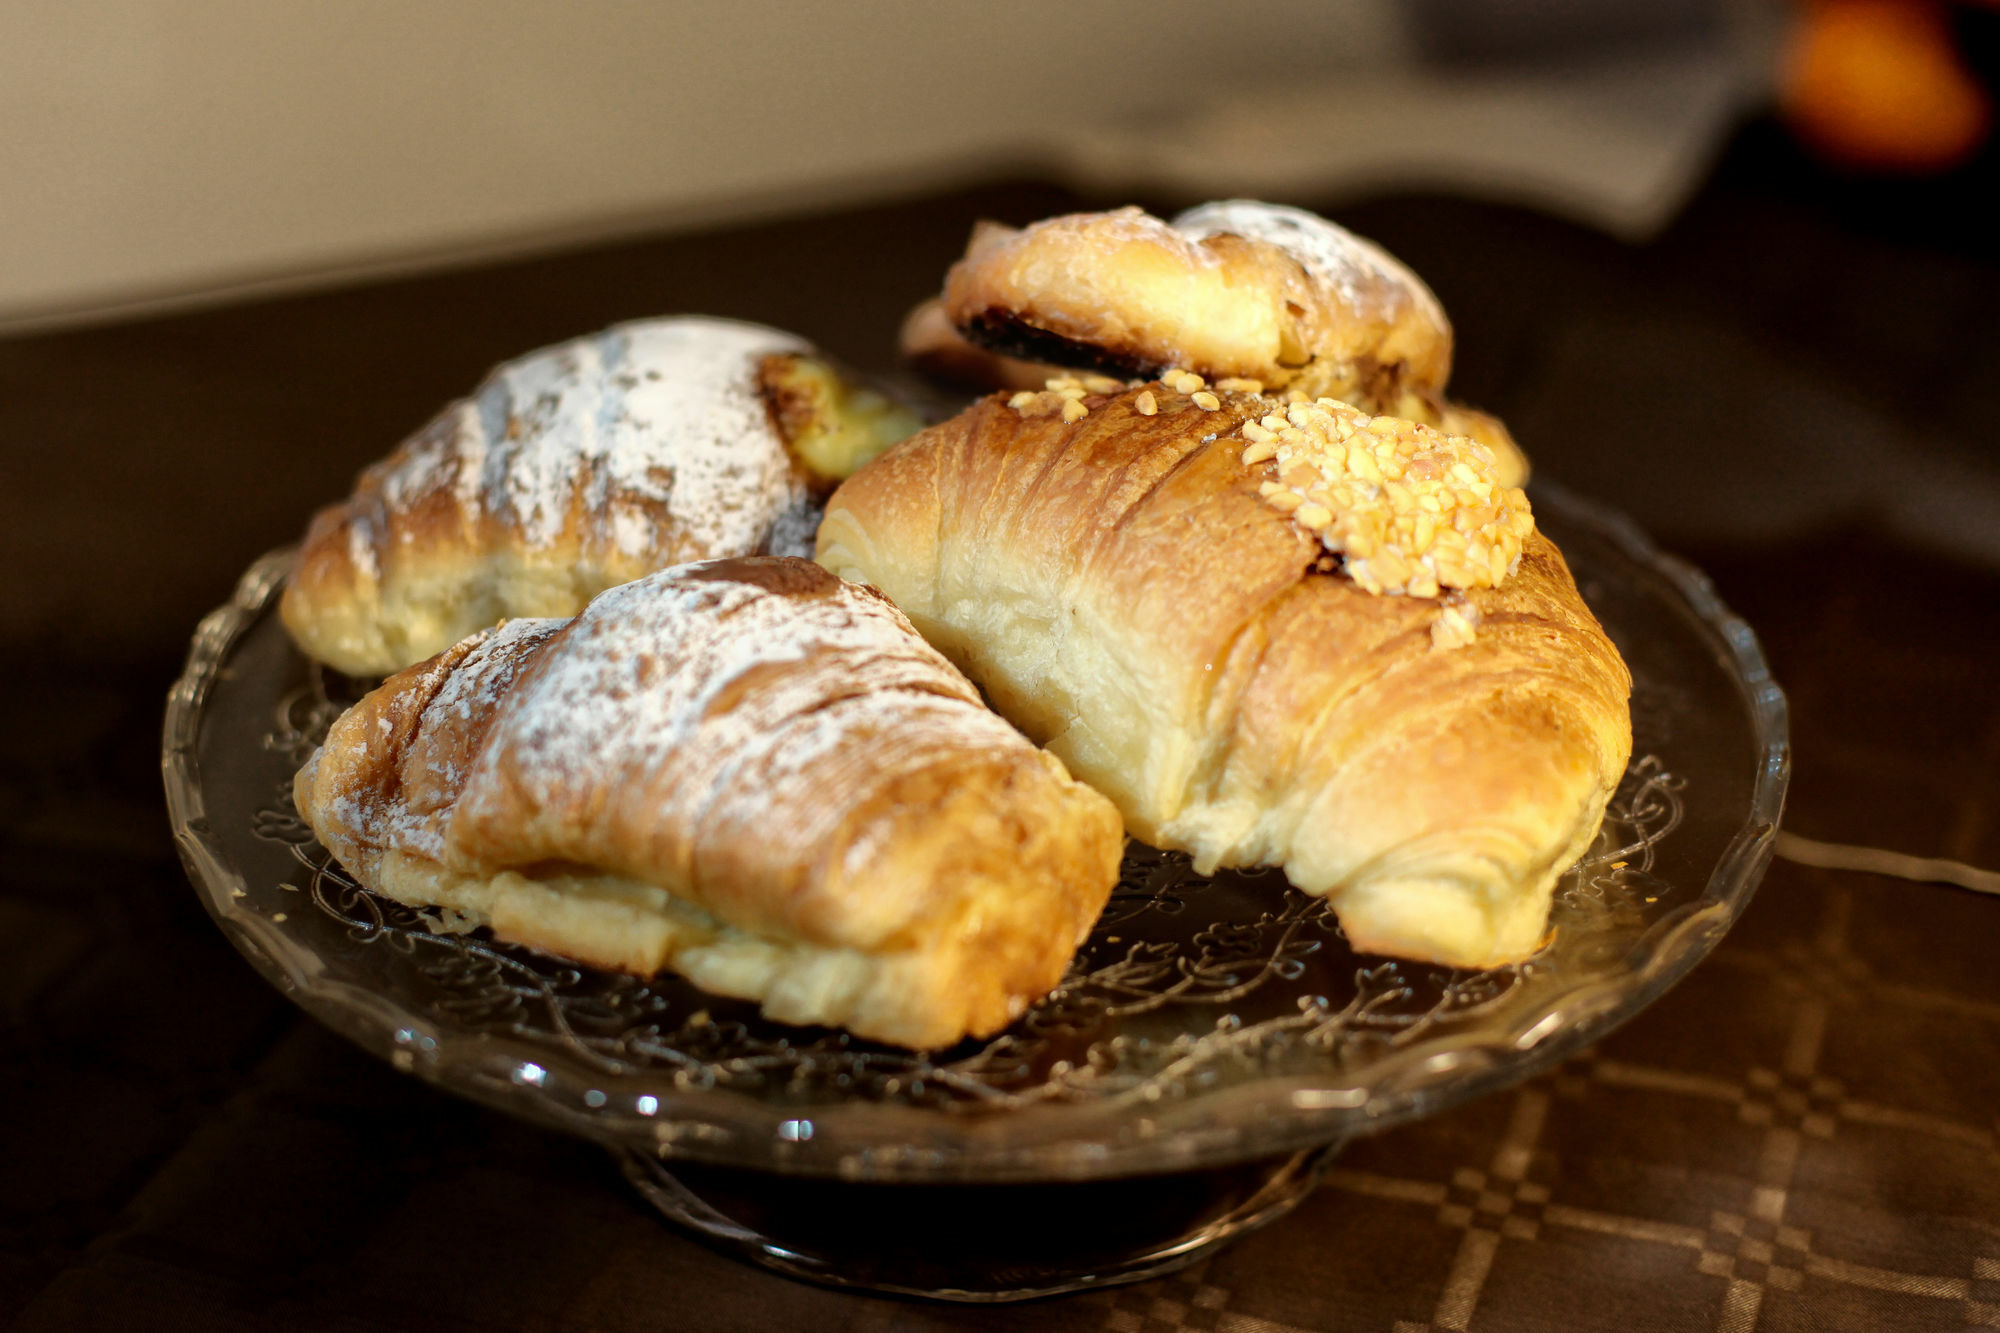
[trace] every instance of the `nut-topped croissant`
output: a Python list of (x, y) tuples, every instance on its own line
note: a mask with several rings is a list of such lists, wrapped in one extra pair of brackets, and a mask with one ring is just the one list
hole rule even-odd
[[(1020, 230), (983, 223), (945, 281), (943, 319), (992, 355), (989, 388), (1018, 387), (1020, 358), (1117, 375), (1152, 376), (1170, 368), (1336, 399), (1478, 439), (1492, 451), (1507, 485), (1524, 483), (1528, 464), (1499, 420), (1443, 397), (1454, 353), (1451, 327), (1437, 299), (1420, 279), (1380, 247), (1314, 214), (1284, 206), (1239, 200), (1204, 204), (1165, 222), (1136, 208), (1047, 219)], [(964, 379), (971, 363), (920, 310), (904, 331), (905, 353), (921, 361), (945, 361)]]
[(1010, 720), (1116, 803), (1135, 837), (1192, 853), (1198, 866), (1278, 864), (1301, 890), (1328, 896), (1355, 947), (1473, 967), (1520, 959), (1541, 942), (1555, 879), (1590, 843), (1630, 752), (1629, 671), (1580, 599), (1559, 552), (1535, 529), (1525, 495), (1505, 484), (1484, 446), (1402, 419), (1369, 416), (1342, 402), (1214, 388), (1176, 371), (1143, 388), (1077, 382), (990, 399), (892, 449), (833, 494), (818, 539), (821, 564), (881, 588)]
[(801, 339), (765, 327), (712, 318), (674, 317), (625, 324), (502, 364), (469, 398), (453, 404), (360, 479), (353, 497), (315, 516), (280, 606), (284, 622), (304, 652), (353, 675), (379, 675), (411, 664), (506, 616), (573, 616), (594, 593), (678, 562), (757, 553), (809, 554), (821, 500), (853, 468), (921, 424), (913, 414), (846, 380)]
[(921, 639), (887, 599), (799, 559), (744, 558), (677, 567), (603, 593), (575, 620), (512, 620), (393, 677), (340, 718), (295, 780), (295, 802), (323, 843), (363, 886), (413, 906), (446, 908), (504, 939), (641, 976), (669, 967), (714, 993), (756, 1000), (776, 1020), (834, 1025), (889, 1042), (924, 1048), (999, 1029), (1055, 984), (1112, 890), (1124, 841), (1116, 810), (986, 708), (969, 682)]

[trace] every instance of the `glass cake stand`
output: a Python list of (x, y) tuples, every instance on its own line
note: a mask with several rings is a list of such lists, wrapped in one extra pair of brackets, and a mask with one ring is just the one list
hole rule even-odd
[(1275, 871), (1194, 874), (1184, 857), (1131, 844), (1112, 900), (1060, 987), (999, 1037), (921, 1054), (761, 1020), (753, 1005), (712, 997), (669, 975), (649, 982), (598, 972), (468, 933), (360, 890), (315, 842), (291, 805), (290, 778), (338, 712), (366, 688), (303, 660), (273, 614), (290, 554), (265, 557), (200, 628), (166, 714), (163, 769), (178, 846), (207, 909), (257, 970), (313, 1015), (401, 1069), (498, 1109), (606, 1144), (654, 1206), (717, 1245), (789, 1275), (837, 1285), (957, 1300), (1004, 1301), (1159, 1275), (1299, 1203), (1341, 1143), (1508, 1086), (1597, 1040), (1659, 996), (1707, 953), (1747, 905), (1771, 851), (1789, 774), (1785, 704), (1753, 637), (1694, 568), (1657, 550), (1630, 522), (1544, 483), (1533, 492), (1537, 520), (1566, 553), (1583, 594), (1633, 669), (1634, 758), (1591, 852), (1559, 882), (1548, 944), (1527, 962), (1487, 971), (1456, 970), (1354, 954), (1324, 903), (1293, 891)]

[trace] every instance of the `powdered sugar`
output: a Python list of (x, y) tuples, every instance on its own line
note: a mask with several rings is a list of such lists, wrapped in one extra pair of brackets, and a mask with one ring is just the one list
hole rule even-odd
[(413, 754), (453, 796), (465, 778), (455, 761), (463, 755), (463, 749), (449, 744), (426, 746), (424, 741), (446, 739), (436, 734), (444, 730), (460, 731), (479, 720), (507, 695), (527, 660), (526, 652), (564, 627), (568, 621), (552, 618), (523, 618), (510, 620), (484, 633), (478, 644), (456, 664), (426, 709), (422, 732)]
[[(812, 503), (759, 392), (756, 370), (764, 356), (810, 350), (796, 337), (755, 325), (699, 316), (630, 322), (498, 366), (470, 399), (452, 405), (375, 472), (374, 481), (390, 511), (407, 509), (433, 493), (449, 492), (465, 515), (489, 514), (513, 529), (529, 549), (579, 539), (586, 551), (630, 557), (740, 554), (770, 549), (775, 528), (796, 546), (796, 531), (812, 526)], [(366, 513), (356, 515), (357, 532), (372, 526)]]
[[(933, 768), (941, 755), (1026, 749), (1027, 741), (980, 703), (975, 688), (923, 640), (887, 600), (801, 560), (748, 559), (680, 566), (604, 592), (544, 649), (534, 668), (500, 701), (444, 838), (447, 865), (515, 864), (555, 857), (678, 887), (696, 902), (716, 906), (709, 893), (732, 895), (743, 876), (727, 860), (769, 835), (778, 810), (787, 847), (810, 847), (831, 836), (865, 795), (906, 773)], [(781, 902), (753, 910), (784, 914), (794, 909)], [(441, 695), (434, 708), (458, 705)]]
[[(336, 825), (366, 845), (443, 859), (445, 842), (442, 819), (462, 790), (468, 772), (462, 761), (476, 751), (472, 741), (496, 704), (507, 695), (523, 668), (534, 660), (533, 649), (568, 623), (563, 619), (516, 619), (478, 634), (470, 650), (456, 659), (442, 658), (420, 669), (433, 678), (442, 677), (400, 759), (396, 800), (383, 801), (371, 781), (348, 785), (330, 799)], [(396, 721), (387, 711), (375, 716), (377, 736), (348, 738), (366, 746), (387, 747)], [(309, 772), (320, 764), (324, 748), (309, 761)]]
[[(865, 666), (866, 693), (856, 700), (882, 719), (900, 690), (953, 695), (965, 701), (966, 731), (1014, 733), (976, 703), (976, 693), (885, 600), (805, 567), (828, 587), (818, 595), (787, 595), (756, 582), (715, 575), (716, 567), (697, 564), (670, 569), (608, 591), (594, 600), (529, 682), (507, 700), (479, 761), (482, 769), (504, 764), (531, 799), (555, 800), (556, 790), (592, 770), (619, 774), (623, 785), (642, 788), (664, 764), (674, 764), (677, 815), (691, 818), (725, 769), (753, 765), (773, 784), (805, 768), (839, 740), (852, 709), (828, 708), (829, 701), (854, 692), (854, 673)], [(771, 669), (812, 660), (813, 670)]]
[(1314, 214), (1299, 209), (1250, 200), (1231, 200), (1207, 203), (1185, 211), (1172, 220), (1173, 229), (1195, 242), (1224, 232), (1277, 245), (1298, 261), (1315, 280), (1338, 292), (1344, 306), (1371, 317), (1389, 314), (1392, 300), (1387, 293), (1405, 290), (1441, 325), (1445, 322), (1442, 308), (1426, 285), (1411, 271), (1378, 246)]
[(357, 577), (371, 583), (380, 582), (381, 572), (375, 549), (375, 528), (366, 510), (358, 510), (347, 529), (347, 555)]

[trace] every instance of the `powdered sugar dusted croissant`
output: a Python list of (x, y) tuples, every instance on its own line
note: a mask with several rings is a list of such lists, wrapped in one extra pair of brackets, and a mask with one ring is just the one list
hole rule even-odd
[(1540, 943), (1556, 876), (1588, 846), (1630, 754), (1629, 672), (1580, 599), (1559, 553), (1535, 528), (1524, 494), (1498, 481), (1491, 456), (1475, 443), (1326, 399), (1316, 402), (1210, 388), (1191, 375), (1171, 374), (1144, 388), (995, 396), (893, 448), (834, 493), (818, 538), (822, 564), (880, 588), (985, 691), (993, 706), (1115, 802), (1140, 840), (1193, 853), (1198, 866), (1276, 864), (1304, 891), (1327, 895), (1357, 948), (1475, 967), (1521, 958)]
[[(1284, 206), (1237, 200), (1201, 205), (1165, 222), (1136, 208), (1052, 218), (1020, 230), (983, 223), (944, 285), (944, 314), (967, 339), (1000, 354), (1121, 375), (1150, 376), (1171, 368), (1341, 399), (1370, 412), (1388, 412), (1477, 438), (1497, 455), (1507, 484), (1522, 485), (1529, 469), (1500, 421), (1443, 398), (1452, 360), (1452, 332), (1444, 311), (1425, 283), (1380, 247), (1314, 214)], [(906, 329), (906, 352), (922, 354), (937, 338), (916, 345)]]
[(764, 552), (808, 554), (823, 494), (867, 458), (920, 424), (914, 416), (845, 381), (798, 338), (772, 329), (719, 319), (680, 317), (630, 323), (526, 356), (497, 368), (470, 398), (453, 404), (383, 461), (363, 472), (353, 497), (314, 518), (281, 606), (284, 622), (304, 652), (351, 674), (382, 674), (415, 662), (506, 616), (574, 615), (596, 592), (680, 561)]
[(747, 558), (677, 567), (603, 593), (576, 620), (513, 620), (393, 677), (343, 716), (295, 780), (296, 803), (323, 842), (364, 886), (408, 904), (453, 909), (505, 939), (642, 976), (667, 966), (719, 994), (757, 1000), (777, 1020), (841, 1025), (868, 1037), (924, 1048), (999, 1029), (1055, 984), (1113, 888), (1124, 838), (1115, 809), (983, 706), (973, 686), (920, 638), (887, 599), (797, 559)]

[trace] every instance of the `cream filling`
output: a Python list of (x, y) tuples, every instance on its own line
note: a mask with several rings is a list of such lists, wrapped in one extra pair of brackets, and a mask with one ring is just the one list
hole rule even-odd
[(352, 675), (384, 675), (437, 654), (468, 636), (509, 617), (573, 617), (596, 593), (623, 580), (589, 563), (563, 564), (499, 553), (488, 556), (469, 550), (464, 557), (425, 565), (377, 584), (373, 593), (346, 599), (317, 611), (308, 622), (294, 627), (296, 636), (312, 656)]
[(800, 423), (787, 441), (797, 459), (827, 483), (842, 481), (893, 444), (919, 431), (924, 423), (916, 413), (874, 391), (849, 382), (822, 361), (800, 355), (777, 375), (780, 388), (801, 396), (812, 408), (806, 420)]

